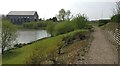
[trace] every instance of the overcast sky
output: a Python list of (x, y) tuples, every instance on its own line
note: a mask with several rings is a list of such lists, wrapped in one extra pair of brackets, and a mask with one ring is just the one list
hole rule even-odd
[(110, 18), (112, 16), (113, 12), (114, 11), (112, 11), (115, 6), (115, 2), (120, 1), (118, 0), (0, 0), (1, 4), (0, 2), (0, 14), (5, 14), (5, 15), (9, 13), (11, 11), (37, 11), (39, 15), (39, 18), (43, 18), (48, 19), (46, 18), (54, 17), (57, 13), (58, 15), (58, 11), (62, 8), (64, 8), (66, 10), (70, 10), (73, 15), (74, 15), (79, 13), (84, 14), (82, 13), (87, 14), (88, 18), (91, 19), (107, 18)]

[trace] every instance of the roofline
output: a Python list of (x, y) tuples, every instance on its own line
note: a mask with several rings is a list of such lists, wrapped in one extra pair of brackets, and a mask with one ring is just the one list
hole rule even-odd
[[(7, 15), (11, 15), (9, 13), (12, 12), (32, 12), (30, 11), (10, 11)], [(38, 16), (38, 13), (36, 12), (38, 11), (32, 11), (36, 13), (37, 13)], [(17, 15), (13, 15), (11, 16), (15, 16)], [(19, 15), (22, 16), (24, 15)]]

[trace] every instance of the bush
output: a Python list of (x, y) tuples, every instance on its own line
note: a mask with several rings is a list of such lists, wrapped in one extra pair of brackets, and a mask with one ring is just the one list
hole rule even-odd
[(78, 29), (92, 29), (93, 28), (91, 24), (90, 26), (87, 22), (87, 18), (83, 15), (77, 15), (77, 16), (72, 19), (74, 20), (68, 21), (60, 22), (56, 24), (55, 24), (52, 22), (48, 22), (48, 24), (46, 28), (47, 31), (53, 36), (54, 36), (67, 33)]
[(55, 24), (54, 26), (53, 22), (48, 22), (47, 27), (46, 28), (47, 32), (51, 34), (52, 37), (53, 35), (54, 28)]
[(85, 27), (85, 29), (90, 29), (90, 30), (94, 27), (90, 24), (86, 24)]
[(54, 31), (54, 36), (61, 34), (67, 33), (74, 30), (74, 27), (69, 23), (71, 22), (62, 22), (60, 23), (56, 25), (55, 24)]
[(35, 50), (30, 56), (30, 57), (25, 59), (25, 64), (40, 64), (45, 58), (46, 57), (42, 55), (44, 54), (39, 54), (41, 53), (37, 51), (39, 50)]
[(21, 44), (17, 44), (15, 45), (14, 46), (14, 47), (19, 48), (23, 47), (23, 45)]
[(120, 23), (120, 14), (119, 14), (112, 16), (111, 19), (112, 22)]
[(111, 21), (109, 20), (99, 20), (99, 25), (97, 26), (102, 26), (108, 23), (109, 22)]
[(49, 34), (52, 34), (54, 36), (67, 33), (78, 29), (89, 29), (89, 30), (93, 28), (92, 25), (88, 24), (87, 22), (87, 18), (83, 15), (77, 15), (77, 16), (72, 19), (74, 20), (69, 21), (59, 22), (58, 24), (52, 25), (52, 23), (47, 25), (47, 31), (51, 33)]
[(85, 27), (85, 26), (87, 22), (87, 17), (86, 19), (85, 15), (82, 15), (78, 14), (77, 16), (73, 18), (72, 22), (73, 22), (75, 28), (80, 29), (86, 28)]

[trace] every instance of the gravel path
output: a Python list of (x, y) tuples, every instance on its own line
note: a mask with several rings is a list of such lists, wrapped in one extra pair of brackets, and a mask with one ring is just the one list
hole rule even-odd
[(89, 51), (84, 62), (87, 62), (87, 64), (117, 64), (118, 62), (118, 58), (117, 51), (115, 51), (115, 49), (113, 45), (107, 40), (106, 41), (105, 37), (100, 28), (96, 27), (95, 28), (95, 32), (93, 33), (94, 39), (91, 44), (90, 50)]

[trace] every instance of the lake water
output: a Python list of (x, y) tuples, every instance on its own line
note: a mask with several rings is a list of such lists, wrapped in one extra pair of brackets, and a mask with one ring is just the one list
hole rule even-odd
[[(48, 37), (52, 36), (48, 33), (47, 32), (46, 30), (18, 30), (17, 32), (17, 36), (16, 40), (13, 45), (11, 45), (13, 48), (14, 44), (23, 43), (27, 43), (38, 40), (39, 39), (46, 38), (44, 37)], [(1, 53), (1, 45), (0, 47), (0, 55)], [(7, 51), (7, 48), (6, 49)]]
[(39, 39), (46, 38), (44, 37), (48, 37), (52, 36), (48, 33), (47, 32), (46, 30), (20, 30), (18, 31), (17, 32), (18, 36), (16, 40), (17, 43), (27, 43), (38, 40)]

